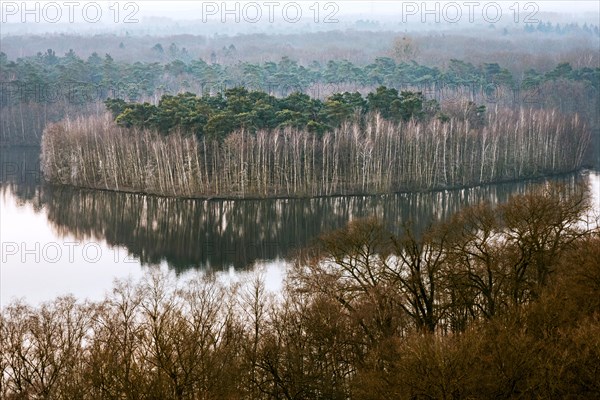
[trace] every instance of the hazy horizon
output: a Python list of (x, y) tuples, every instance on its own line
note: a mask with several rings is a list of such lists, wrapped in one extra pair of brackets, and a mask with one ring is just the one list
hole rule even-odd
[[(488, 24), (503, 27), (538, 23), (537, 21), (567, 23), (575, 22), (596, 24), (600, 15), (600, 3), (595, 1), (576, 1), (570, 2), (542, 1), (532, 2), (482, 1), (478, 2), (460, 1), (315, 1), (201, 1), (189, 0), (165, 3), (154, 1), (121, 2), (91, 1), (72, 2), (52, 1), (2, 1), (0, 6), (2, 24), (1, 35), (57, 33), (73, 31), (78, 34), (105, 32), (122, 32), (152, 34), (158, 29), (173, 28), (178, 33), (200, 34), (213, 33), (235, 34), (276, 29), (295, 31), (329, 30), (354, 28), (358, 20), (372, 23), (369, 29), (385, 29), (389, 30), (416, 29), (463, 28), (473, 24)], [(157, 21), (165, 22), (159, 26), (155, 25)]]

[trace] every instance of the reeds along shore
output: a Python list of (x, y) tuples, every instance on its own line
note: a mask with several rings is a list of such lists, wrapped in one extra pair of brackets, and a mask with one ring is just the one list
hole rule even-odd
[(66, 120), (47, 126), (42, 141), (42, 168), (46, 179), (50, 182), (84, 187), (143, 192), (170, 196), (203, 197), (215, 196), (234, 197), (307, 196), (377, 193), (448, 188), (533, 177), (548, 174), (572, 171), (581, 167), (584, 154), (590, 139), (590, 132), (576, 115), (563, 115), (555, 111), (522, 109), (515, 111), (501, 109), (489, 111), (484, 126), (476, 128), (461, 120), (395, 123), (385, 120), (378, 115), (369, 115), (362, 120), (349, 123), (320, 137), (312, 133), (288, 128), (276, 131), (260, 131), (255, 134), (242, 131), (231, 134), (222, 141), (199, 139), (184, 132), (162, 136), (154, 132), (119, 128), (108, 115)]

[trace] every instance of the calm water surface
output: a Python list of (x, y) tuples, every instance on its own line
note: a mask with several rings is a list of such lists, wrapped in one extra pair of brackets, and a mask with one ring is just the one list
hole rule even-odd
[[(493, 185), (469, 189), (428, 193), (338, 197), (332, 198), (211, 201), (168, 199), (150, 196), (55, 187), (44, 184), (39, 174), (39, 150), (34, 148), (0, 150), (0, 239), (2, 247), (0, 278), (0, 304), (4, 305), (16, 298), (23, 298), (33, 304), (69, 293), (79, 298), (99, 299), (110, 289), (115, 278), (139, 278), (149, 269), (158, 268), (175, 271), (181, 277), (192, 271), (216, 271), (226, 277), (243, 278), (244, 274), (257, 268), (264, 269), (268, 287), (277, 291), (284, 274), (286, 261), (295, 250), (309, 243), (321, 232), (343, 226), (351, 219), (377, 215), (393, 228), (408, 220), (420, 230), (431, 221), (443, 219), (465, 206), (483, 201), (495, 203), (506, 201), (510, 195), (527, 191), (536, 182), (527, 182)], [(596, 209), (600, 210), (600, 174), (592, 171), (552, 179), (573, 183), (581, 180), (590, 182)]]

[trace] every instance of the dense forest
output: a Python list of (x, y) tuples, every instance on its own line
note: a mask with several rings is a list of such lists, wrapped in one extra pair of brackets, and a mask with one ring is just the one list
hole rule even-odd
[[(401, 55), (407, 52), (411, 53), (412, 44), (400, 39), (391, 55), (376, 58), (368, 64), (357, 64), (342, 58), (304, 64), (285, 56), (277, 62), (254, 63), (243, 61), (232, 64), (222, 64), (196, 59), (184, 61), (178, 58), (168, 62), (117, 62), (107, 53), (103, 58), (95, 52), (85, 59), (79, 57), (71, 50), (61, 57), (52, 49), (10, 62), (6, 54), (0, 52), (0, 145), (39, 145), (42, 131), (47, 123), (73, 116), (99, 114), (104, 109), (102, 102), (109, 98), (157, 104), (164, 95), (176, 96), (188, 91), (200, 96), (217, 94), (242, 86), (251, 91), (261, 91), (279, 98), (298, 92), (323, 101), (332, 94), (358, 91), (364, 95), (382, 85), (401, 91), (421, 91), (429, 99), (433, 99), (442, 104), (456, 102), (463, 98), (489, 106), (556, 108), (565, 113), (578, 112), (595, 131), (599, 125), (596, 111), (600, 89), (600, 68), (586, 65), (578, 68), (567, 62), (555, 64), (543, 73), (532, 68), (518, 74), (496, 62), (483, 62), (479, 65), (453, 58), (442, 67), (419, 64)], [(569, 98), (560, 95), (565, 91), (571, 92)]]
[[(365, 99), (359, 92), (348, 92), (331, 94), (324, 102), (296, 91), (285, 98), (278, 98), (261, 91), (248, 91), (244, 86), (226, 90), (213, 96), (207, 95), (200, 97), (188, 92), (176, 96), (164, 95), (156, 106), (148, 103), (128, 103), (121, 99), (108, 99), (104, 102), (119, 126), (153, 130), (165, 135), (177, 132), (195, 136), (199, 139), (216, 139), (221, 141), (236, 131), (244, 130), (254, 135), (259, 130), (273, 130), (289, 127), (299, 130), (306, 130), (320, 137), (326, 132), (339, 128), (352, 119), (357, 119), (362, 127), (366, 122), (365, 113), (379, 113), (383, 118), (394, 122), (414, 120), (428, 120), (436, 117), (445, 122), (449, 120), (450, 116), (440, 111), (440, 105), (434, 100), (427, 100), (421, 92), (403, 91), (399, 94), (397, 90), (380, 86), (376, 91), (368, 94)], [(472, 102), (467, 104), (462, 119), (476, 125), (481, 125), (484, 118), (485, 106), (477, 106)]]
[(276, 295), (267, 291), (260, 277), (245, 283), (224, 283), (212, 275), (201, 275), (182, 282), (156, 272), (138, 282), (118, 282), (103, 301), (81, 302), (67, 296), (33, 307), (17, 301), (2, 308), (0, 315), (0, 395), (6, 399), (32, 398), (59, 399), (246, 399), (535, 398), (596, 398), (600, 396), (599, 347), (600, 235), (590, 214), (588, 194), (583, 186), (544, 185), (495, 207), (485, 203), (456, 213), (448, 222), (435, 224), (419, 235), (407, 225), (396, 235), (387, 229), (394, 221), (354, 220), (344, 229), (322, 234), (314, 244), (297, 254), (284, 291)]

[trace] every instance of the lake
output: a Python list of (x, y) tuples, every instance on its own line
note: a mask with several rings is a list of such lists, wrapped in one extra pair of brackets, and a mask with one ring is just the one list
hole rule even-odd
[[(34, 148), (0, 149), (0, 239), (2, 247), (0, 278), (0, 305), (5, 305), (14, 298), (22, 298), (34, 304), (68, 293), (92, 300), (100, 299), (110, 289), (115, 278), (138, 278), (151, 268), (171, 270), (180, 276), (199, 270), (219, 273), (224, 277), (242, 278), (245, 274), (258, 268), (264, 270), (268, 288), (276, 291), (281, 285), (287, 263), (296, 250), (311, 243), (321, 232), (341, 227), (352, 219), (371, 216), (379, 217), (394, 230), (399, 230), (402, 223), (409, 222), (418, 230), (424, 229), (431, 221), (442, 220), (464, 207), (484, 201), (494, 204), (505, 201), (513, 194), (524, 193), (534, 185), (547, 179), (489, 185), (466, 189), (420, 193), (297, 199), (235, 200), (188, 200), (50, 186), (44, 183), (39, 172), (39, 148)], [(592, 170), (548, 179), (572, 184), (581, 180), (590, 182), (596, 210), (600, 210), (600, 174)]]

